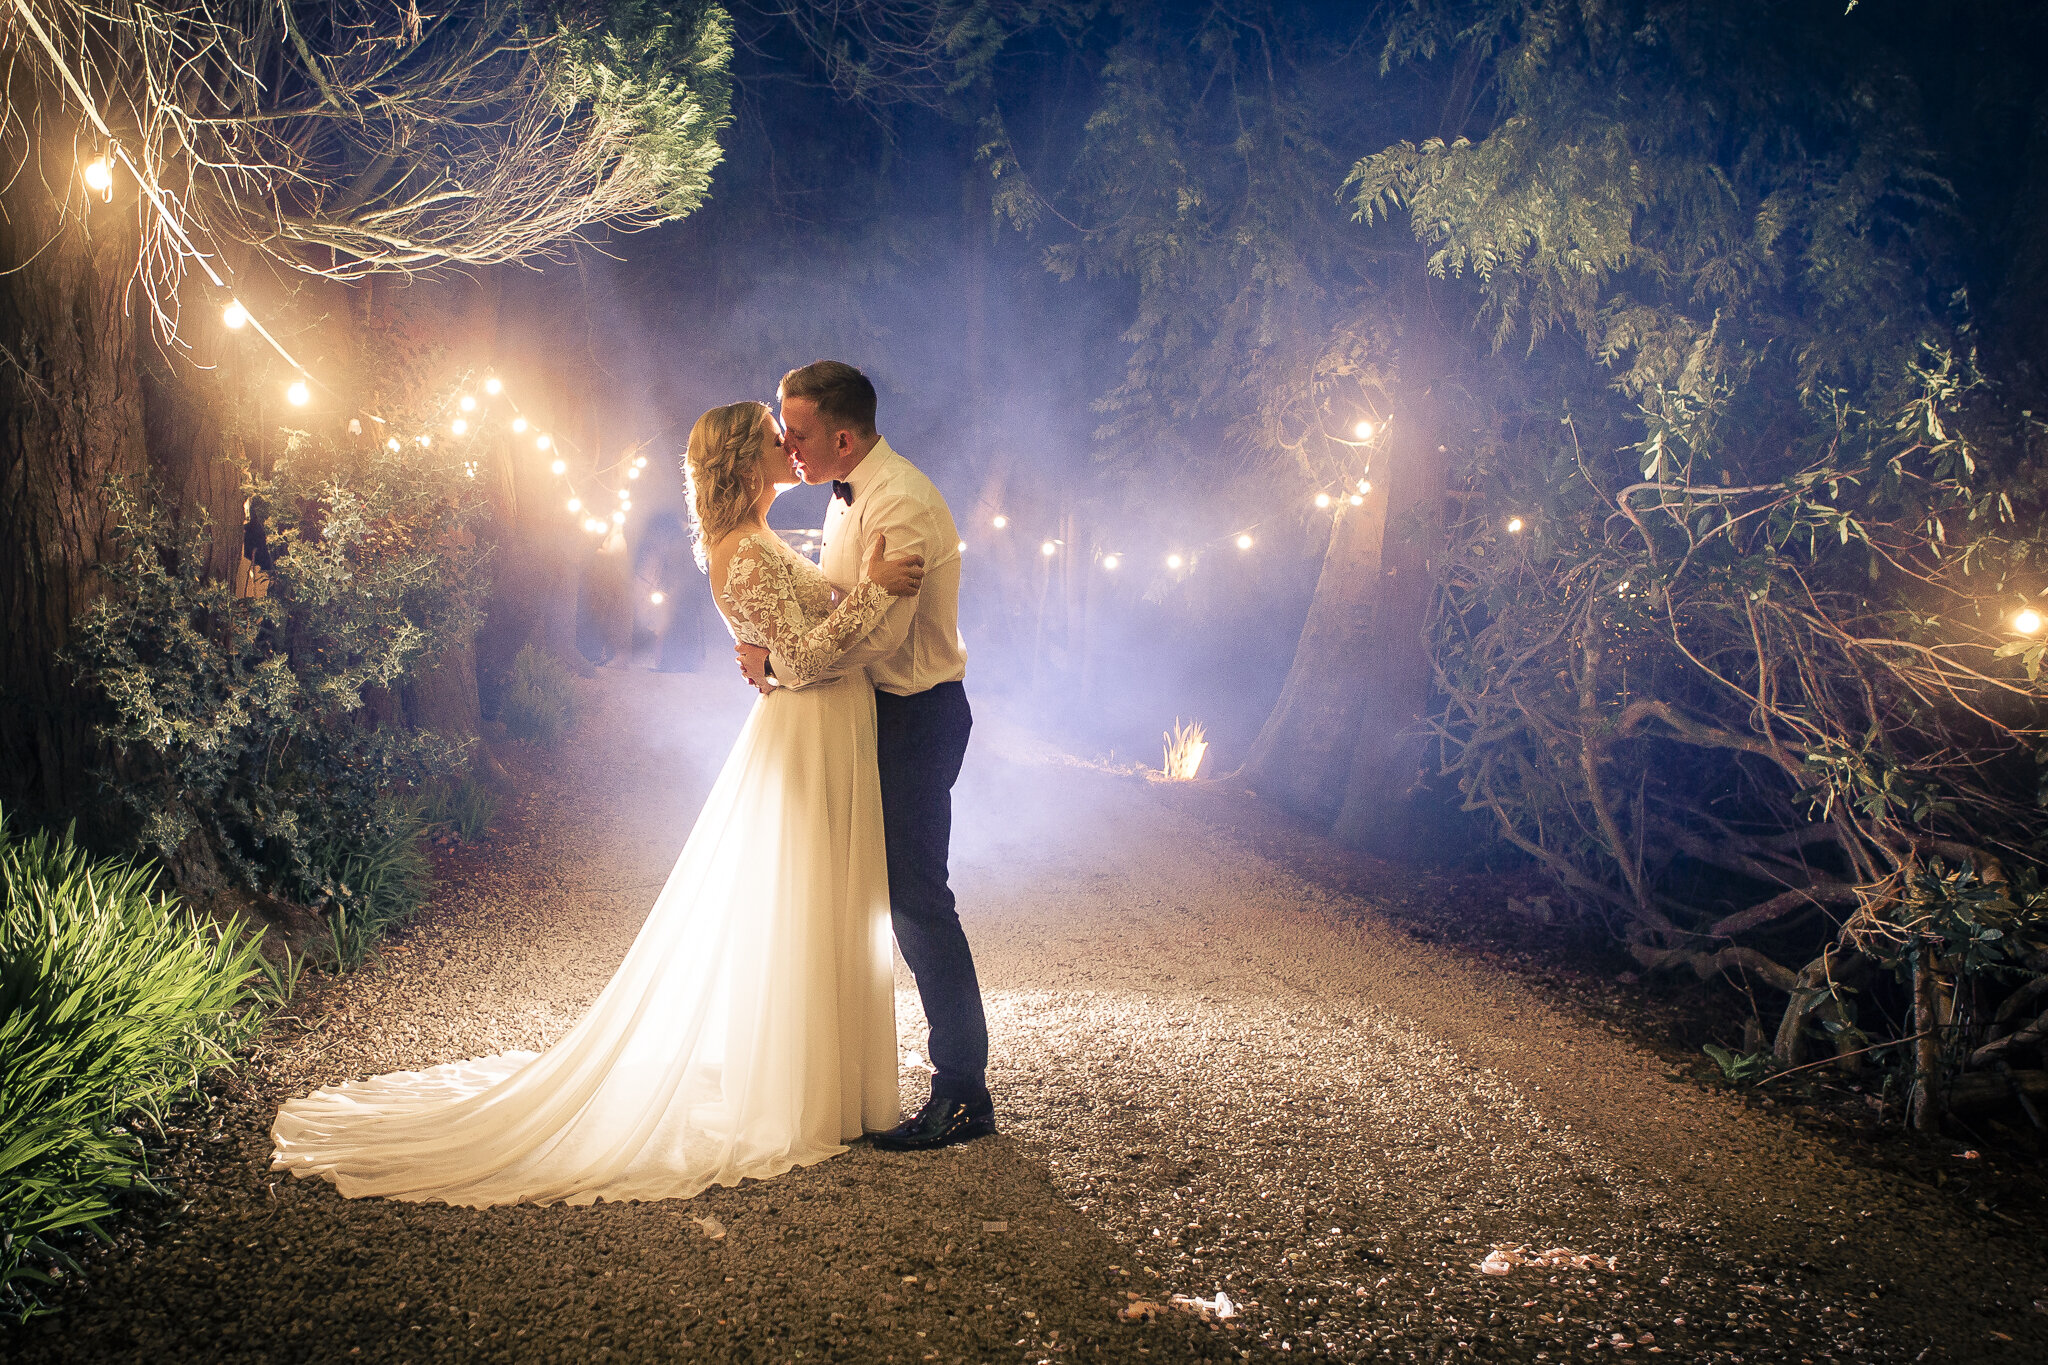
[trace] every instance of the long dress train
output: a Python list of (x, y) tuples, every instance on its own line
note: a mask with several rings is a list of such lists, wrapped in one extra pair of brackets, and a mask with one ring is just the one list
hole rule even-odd
[[(273, 1168), (329, 1178), (343, 1194), (470, 1205), (690, 1197), (710, 1185), (771, 1177), (844, 1151), (845, 1141), (896, 1125), (898, 1112), (892, 956), (871, 686), (858, 675), (763, 696), (748, 718), (657, 901), (618, 970), (581, 1022), (543, 1054), (521, 1051), (336, 1085), (284, 1104), (273, 1126)], [(873, 582), (862, 582), (836, 608), (820, 570), (772, 536), (753, 535), (737, 548), (719, 597), (736, 636), (775, 651), (790, 682), (809, 683), (877, 621), (889, 600)]]

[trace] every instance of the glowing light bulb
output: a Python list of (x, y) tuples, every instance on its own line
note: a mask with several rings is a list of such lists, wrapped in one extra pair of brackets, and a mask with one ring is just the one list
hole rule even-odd
[(957, 542), (956, 549), (957, 552), (964, 553), (966, 547), (966, 543), (963, 539)]
[(473, 464), (464, 466), (467, 477), (474, 479), (476, 476), (476, 468)]
[(634, 466), (627, 469), (626, 473), (628, 480), (637, 480), (641, 471), (639, 466)]
[(1358, 481), (1357, 490), (1361, 494), (1370, 492), (1370, 483), (1368, 479), (1362, 478)]
[(1120, 557), (1116, 554), (1112, 553), (1104, 556), (1102, 563), (1104, 570), (1114, 571), (1120, 566)]
[(1179, 570), (1185, 565), (1184, 557), (1176, 552), (1166, 557), (1167, 567), (1172, 570)]
[(1057, 553), (1057, 547), (1054, 541), (1048, 540), (1041, 544), (1041, 554), (1049, 558)]
[(484, 386), (487, 393), (493, 396), (499, 395), (502, 391), (502, 381), (494, 375), (486, 379)]
[(1369, 440), (1375, 432), (1374, 424), (1369, 420), (1360, 420), (1355, 426), (1354, 430), (1356, 437), (1360, 440)]
[(622, 502), (621, 506), (623, 510), (630, 511), (633, 505), (630, 499), (628, 499)]
[(473, 412), (477, 405), (476, 400), (473, 395), (463, 394), (459, 400), (459, 408), (464, 412)]
[(1251, 549), (1254, 542), (1252, 537), (1248, 534), (1240, 534), (1236, 539), (1236, 546), (1242, 551)]
[(643, 455), (635, 458), (633, 467), (636, 469), (644, 469), (648, 463), (648, 458)]
[(387, 450), (396, 453), (401, 449), (401, 444), (396, 437), (390, 437), (385, 443)]
[(585, 520), (584, 525), (586, 531), (594, 534), (604, 532), (607, 524), (600, 518), (593, 517)]
[(993, 527), (998, 530), (1005, 529), (1009, 523), (1007, 516), (998, 514), (992, 520)]
[(469, 427), (466, 419), (458, 417), (451, 424), (452, 435), (460, 436), (465, 435)]
[(418, 446), (425, 448), (429, 448), (432, 444), (432, 439), (430, 435), (426, 434), (422, 434), (416, 438)]
[(1358, 494), (1353, 494), (1348, 497), (1349, 504), (1355, 507), (1363, 505), (1364, 499), (1362, 495)]
[(310, 390), (304, 381), (295, 381), (287, 388), (286, 395), (289, 402), (295, 406), (306, 406), (310, 401)]
[(579, 497), (572, 496), (566, 502), (565, 506), (567, 511), (573, 514), (581, 511), (583, 507), (583, 503)]
[(628, 491), (622, 488), (617, 490), (617, 495), (622, 501), (629, 497)]
[(611, 520), (614, 525), (622, 525), (625, 518), (625, 512), (622, 510), (612, 512)]
[(110, 196), (113, 183), (112, 167), (104, 157), (99, 157), (86, 164), (82, 172), (83, 180), (89, 188), (97, 192)]
[(244, 327), (249, 319), (249, 314), (239, 300), (233, 300), (223, 309), (223, 324), (231, 330), (238, 330)]
[(527, 419), (522, 416), (518, 416), (513, 419), (511, 423), (511, 428), (514, 433), (524, 433), (528, 427)]
[(1524, 528), (1524, 520), (1518, 516), (1516, 517), (1511, 517), (1507, 523), (1506, 528), (1510, 533), (1520, 533)]
[(536, 447), (541, 450), (546, 450), (550, 448), (552, 444), (551, 437), (547, 434), (543, 433), (536, 438)]
[(2039, 632), (2043, 625), (2043, 619), (2040, 614), (2031, 609), (2024, 609), (2013, 618), (2013, 627), (2021, 633), (2030, 635)]
[(664, 603), (665, 599), (665, 594), (659, 590), (655, 590), (650, 593), (649, 600), (651, 604), (658, 606)]
[(566, 472), (566, 462), (561, 459), (557, 459), (551, 462), (550, 468), (552, 473), (559, 476)]
[(1319, 509), (1326, 509), (1330, 507), (1332, 503), (1332, 497), (1326, 492), (1319, 492), (1314, 499), (1314, 505)]

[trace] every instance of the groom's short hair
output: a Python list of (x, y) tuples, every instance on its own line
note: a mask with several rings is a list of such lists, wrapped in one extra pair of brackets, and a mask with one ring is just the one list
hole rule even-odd
[(832, 360), (820, 360), (788, 372), (782, 379), (779, 392), (781, 398), (804, 398), (814, 403), (820, 417), (834, 429), (849, 429), (864, 437), (876, 435), (877, 394), (873, 384), (860, 370), (846, 363)]

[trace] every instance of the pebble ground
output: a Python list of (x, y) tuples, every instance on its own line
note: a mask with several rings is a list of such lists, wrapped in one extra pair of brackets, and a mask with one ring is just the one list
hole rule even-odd
[[(2036, 1361), (2048, 1359), (2048, 1246), (2031, 1220), (1972, 1206), (1936, 1181), (1875, 1173), (1792, 1125), (1674, 1075), (1660, 1058), (1473, 956), (1414, 941), (1360, 895), (1252, 843), (1169, 790), (1079, 765), (984, 714), (958, 795), (954, 875), (988, 999), (1001, 1136), (932, 1155), (887, 1155), (862, 1146), (819, 1166), (687, 1201), (482, 1211), (355, 1200), (267, 1170), (267, 1126), (281, 1098), (336, 1079), (550, 1042), (580, 1014), (629, 944), (708, 787), (748, 699), (725, 677), (606, 671), (585, 684), (585, 714), (562, 752), (511, 757), (517, 783), (489, 843), (448, 855), (432, 905), (368, 970), (321, 985), (284, 1013), (249, 1061), (174, 1127), (162, 1169), (181, 1201), (97, 1258), (54, 1316), (0, 1334), (8, 1361), (838, 1361), (1581, 1360), (1660, 1356), (1689, 1361)], [(1477, 1271), (1494, 1246), (1597, 1255), (1602, 1269)], [(922, 1024), (907, 976), (898, 976), (906, 1105), (923, 1099)], [(1241, 1311), (1221, 1327), (1178, 1307), (1131, 1323), (1118, 1310), (1222, 1291)]]

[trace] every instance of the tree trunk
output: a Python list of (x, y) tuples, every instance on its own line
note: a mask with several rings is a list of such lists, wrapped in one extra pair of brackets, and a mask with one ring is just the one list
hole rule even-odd
[(1374, 645), (1354, 662), (1362, 689), (1356, 738), (1331, 834), (1337, 841), (1383, 856), (1413, 856), (1426, 819), (1415, 798), (1425, 779), (1430, 732), (1425, 719), (1433, 684), (1426, 634), (1444, 533), (1447, 460), (1432, 394), (1426, 389), (1389, 432), (1390, 458), (1384, 462), (1389, 520), (1396, 531), (1384, 539), (1373, 619)]
[(1263, 797), (1326, 828), (1337, 814), (1350, 763), (1352, 743), (1365, 700), (1359, 663), (1374, 647), (1374, 620), (1387, 518), (1386, 489), (1378, 485), (1360, 508), (1341, 504), (1297, 650), (1279, 698), (1235, 778)]
[(1427, 738), (1420, 724), (1430, 693), (1429, 659), (1424, 634), (1442, 533), (1446, 467), (1434, 384), (1446, 373), (1449, 350), (1423, 285), (1412, 291), (1400, 361), (1403, 395), (1375, 456), (1372, 489), (1359, 508), (1341, 504), (1304, 630), (1280, 697), (1237, 776), (1254, 791), (1357, 845), (1404, 850), (1410, 827), (1409, 800)]
[(76, 162), (92, 145), (53, 93), (33, 87), (23, 62), (10, 66), (8, 107), (40, 111), (28, 127), (14, 119), (0, 149), (12, 169), (0, 191), (0, 417), (0, 662), (0, 802), (47, 819), (82, 809), (94, 743), (82, 696), (59, 658), (76, 617), (100, 591), (99, 563), (112, 547), (108, 482), (145, 472), (144, 401), (136, 354), (141, 301), (130, 292), (139, 250), (138, 207), (132, 182), (118, 176), (112, 204), (87, 194)]

